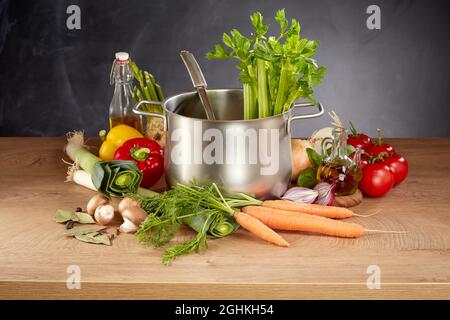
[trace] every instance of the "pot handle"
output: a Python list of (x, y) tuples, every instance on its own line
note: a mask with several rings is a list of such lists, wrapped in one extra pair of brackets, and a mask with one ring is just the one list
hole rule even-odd
[(163, 127), (165, 132), (167, 129), (167, 120), (165, 115), (160, 113), (144, 111), (140, 110), (140, 106), (143, 104), (156, 104), (162, 106), (162, 102), (157, 101), (145, 100), (141, 100), (133, 107), (133, 111), (135, 114), (147, 116), (152, 116), (160, 118), (163, 120)]
[(287, 128), (288, 133), (290, 133), (291, 127), (291, 122), (295, 120), (305, 119), (314, 118), (318, 117), (324, 114), (324, 109), (321, 103), (316, 104), (316, 105), (310, 102), (305, 102), (303, 103), (294, 103), (292, 109), (290, 110), (297, 108), (311, 107), (315, 107), (319, 110), (315, 113), (311, 113), (302, 115), (289, 116)]

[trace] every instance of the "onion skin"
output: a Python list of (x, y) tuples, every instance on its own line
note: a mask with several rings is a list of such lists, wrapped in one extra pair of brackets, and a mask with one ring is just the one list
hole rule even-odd
[(326, 182), (319, 182), (314, 188), (314, 190), (318, 190), (319, 194), (315, 202), (313, 203), (322, 205), (331, 206), (335, 205), (335, 200), (334, 187), (330, 184)]
[(310, 162), (307, 154), (305, 149), (312, 147), (311, 143), (309, 141), (300, 139), (291, 139), (291, 149), (292, 153), (291, 164), (292, 171), (291, 178), (292, 181), (297, 181), (298, 177), (302, 171), (312, 166)]
[(315, 190), (307, 188), (301, 187), (294, 187), (285, 192), (282, 198), (284, 200), (288, 200), (299, 203), (312, 204), (317, 198), (319, 194), (319, 192)]

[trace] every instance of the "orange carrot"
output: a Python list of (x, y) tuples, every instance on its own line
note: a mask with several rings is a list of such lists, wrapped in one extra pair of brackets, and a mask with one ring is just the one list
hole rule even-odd
[(263, 223), (259, 220), (253, 217), (242, 212), (235, 212), (234, 217), (237, 223), (252, 233), (261, 238), (267, 241), (283, 247), (288, 247), (289, 243), (278, 234)]
[(354, 216), (367, 217), (371, 215), (361, 215), (357, 214), (346, 208), (331, 206), (327, 206), (315, 204), (309, 204), (297, 203), (292, 201), (286, 200), (267, 200), (263, 202), (263, 206), (275, 209), (289, 211), (304, 213), (317, 216), (336, 219), (348, 218)]
[(242, 208), (242, 211), (256, 218), (269, 227), (274, 229), (281, 230), (300, 231), (313, 232), (332, 236), (352, 238), (356, 238), (362, 236), (365, 231), (373, 231), (364, 229), (361, 225), (354, 223), (348, 223), (327, 218), (298, 212), (286, 211), (260, 206), (249, 206)]

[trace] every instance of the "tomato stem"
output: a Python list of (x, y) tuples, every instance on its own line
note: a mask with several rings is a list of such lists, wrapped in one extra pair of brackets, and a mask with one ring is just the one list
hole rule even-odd
[(359, 134), (354, 125), (351, 120), (350, 122), (349, 120), (350, 126), (350, 127), (352, 134), (355, 138), (358, 138), (360, 134)]
[(381, 129), (379, 128), (377, 128), (378, 137), (377, 142), (380, 147), (382, 144), (382, 136)]

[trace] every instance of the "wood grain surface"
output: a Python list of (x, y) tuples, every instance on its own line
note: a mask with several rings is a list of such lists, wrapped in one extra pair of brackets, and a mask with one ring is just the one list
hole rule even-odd
[[(41, 298), (122, 299), (232, 299), (236, 298), (275, 299), (357, 299), (399, 298), (424, 299), (450, 299), (450, 139), (390, 139), (396, 150), (409, 160), (410, 174), (405, 183), (395, 188), (383, 198), (365, 198), (353, 211), (366, 214), (380, 210), (379, 214), (369, 218), (349, 218), (371, 229), (408, 231), (408, 234), (378, 234), (366, 235), (358, 239), (341, 239), (317, 235), (285, 232), (282, 236), (292, 244), (290, 248), (279, 248), (259, 240), (242, 230), (227, 238), (209, 241), (209, 248), (202, 253), (181, 257), (168, 267), (164, 267), (161, 262), (162, 249), (149, 248), (137, 243), (132, 235), (120, 234), (110, 247), (84, 243), (63, 236), (63, 226), (52, 221), (55, 210), (59, 208), (73, 209), (84, 205), (93, 192), (71, 183), (64, 183), (66, 165), (62, 162), (64, 138), (0, 138), (0, 299), (16, 298), (35, 299)], [(67, 268), (71, 265), (79, 266), (81, 273), (81, 289), (67, 289)], [(381, 289), (367, 289), (367, 269), (372, 264), (381, 269)], [(192, 236), (186, 230), (177, 240)]]
[(344, 196), (336, 196), (335, 201), (335, 206), (350, 208), (358, 205), (362, 202), (363, 198), (363, 194), (362, 194), (361, 190), (357, 189), (356, 192), (350, 195)]

